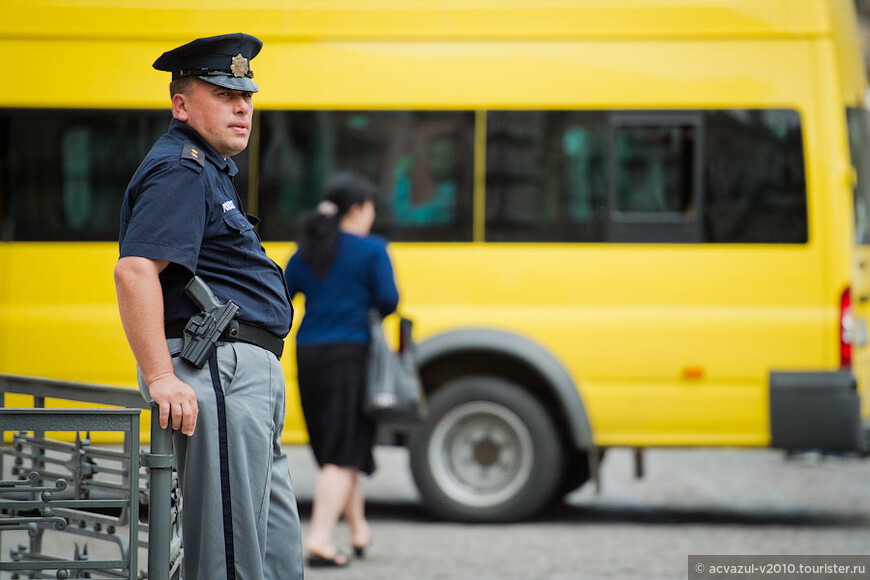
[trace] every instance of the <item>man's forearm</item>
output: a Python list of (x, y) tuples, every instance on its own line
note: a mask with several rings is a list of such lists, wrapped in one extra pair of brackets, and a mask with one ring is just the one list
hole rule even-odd
[(173, 367), (166, 343), (163, 324), (164, 316), (162, 295), (159, 274), (166, 264), (144, 258), (126, 257), (119, 260), (115, 270), (115, 283), (121, 320), (130, 346), (145, 380), (149, 384), (164, 376), (174, 374)]
[(172, 427), (189, 436), (194, 433), (198, 411), (196, 395), (191, 387), (176, 377), (164, 334), (164, 315), (162, 293), (159, 274), (168, 263), (137, 257), (126, 257), (120, 259), (115, 269), (115, 280), (120, 314), (127, 338), (154, 402), (159, 408), (160, 427), (167, 428), (171, 420)]

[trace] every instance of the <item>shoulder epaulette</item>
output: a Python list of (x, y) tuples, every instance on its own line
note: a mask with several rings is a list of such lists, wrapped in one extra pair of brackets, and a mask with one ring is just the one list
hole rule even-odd
[(200, 167), (204, 167), (204, 159), (205, 153), (199, 148), (190, 143), (185, 143), (182, 153), (181, 158), (184, 159), (189, 159), (194, 161), (199, 164)]

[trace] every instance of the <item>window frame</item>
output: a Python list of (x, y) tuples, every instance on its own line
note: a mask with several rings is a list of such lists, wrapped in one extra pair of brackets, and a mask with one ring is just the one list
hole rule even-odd
[[(611, 243), (703, 243), (703, 223), (704, 207), (703, 166), (704, 120), (703, 111), (691, 112), (684, 111), (674, 112), (644, 112), (620, 111), (608, 114), (609, 149), (608, 176), (608, 212), (606, 242)], [(688, 213), (674, 212), (629, 212), (618, 210), (618, 172), (617, 139), (619, 129), (644, 126), (659, 127), (684, 127), (688, 125), (694, 128), (695, 133), (692, 152), (691, 197), (692, 210)]]

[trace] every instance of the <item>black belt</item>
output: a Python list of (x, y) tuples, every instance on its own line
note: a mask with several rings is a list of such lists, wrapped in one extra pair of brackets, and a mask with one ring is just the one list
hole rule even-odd
[[(283, 339), (258, 326), (239, 321), (234, 319), (229, 324), (218, 340), (228, 342), (242, 342), (252, 344), (270, 351), (280, 360), (283, 351), (284, 343)], [(186, 322), (178, 321), (165, 325), (165, 338), (184, 338), (184, 329)]]

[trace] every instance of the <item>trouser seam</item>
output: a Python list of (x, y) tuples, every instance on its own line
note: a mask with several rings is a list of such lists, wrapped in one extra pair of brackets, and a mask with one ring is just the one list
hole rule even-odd
[(227, 580), (235, 580), (235, 568), (231, 492), (230, 485), (226, 406), (223, 390), (221, 386), (216, 348), (209, 359), (209, 364), (212, 383), (215, 394), (218, 426), (219, 446), (220, 479), (221, 485), (223, 526)]

